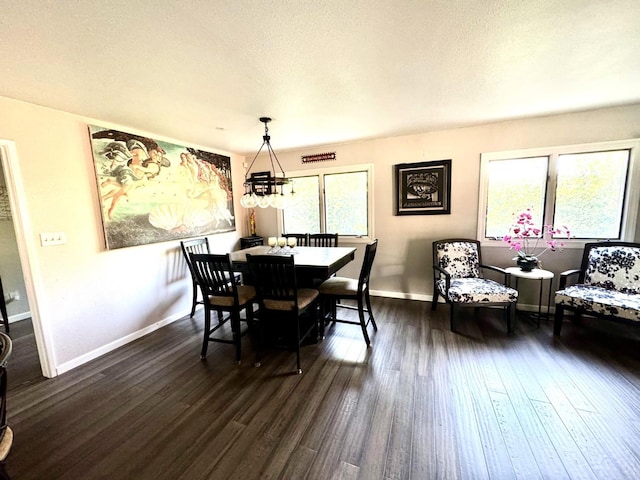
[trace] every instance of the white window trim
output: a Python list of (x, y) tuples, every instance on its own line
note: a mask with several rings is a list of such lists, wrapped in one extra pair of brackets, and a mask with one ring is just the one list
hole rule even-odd
[[(528, 149), (498, 152), (481, 153), (481, 164), (477, 237), (485, 245), (490, 246), (505, 245), (502, 240), (485, 237), (488, 179), (488, 162), (494, 160), (502, 160), (545, 156), (550, 157), (547, 188), (547, 192), (555, 190), (555, 166), (557, 158), (560, 154), (581, 153), (597, 151), (630, 149), (629, 170), (627, 181), (626, 196), (623, 208), (621, 237), (622, 241), (633, 241), (635, 233), (638, 213), (638, 204), (640, 200), (640, 139), (630, 139), (625, 140)], [(566, 242), (567, 248), (583, 248), (584, 244), (594, 240), (584, 239), (570, 240)], [(551, 218), (550, 206), (545, 197), (545, 218)]]
[[(361, 171), (367, 171), (367, 197), (368, 206), (367, 219), (369, 227), (368, 230), (368, 236), (339, 236), (339, 244), (364, 243), (369, 243), (375, 238), (374, 219), (374, 194), (373, 190), (374, 172), (374, 164), (357, 164), (355, 165), (350, 165), (310, 169), (295, 171), (289, 171), (285, 174), (288, 178), (319, 175), (320, 176), (338, 173), (347, 173)], [(321, 224), (324, 221), (324, 191), (320, 191)], [(283, 215), (282, 210), (277, 209), (277, 220), (279, 227), (279, 231), (283, 231)]]

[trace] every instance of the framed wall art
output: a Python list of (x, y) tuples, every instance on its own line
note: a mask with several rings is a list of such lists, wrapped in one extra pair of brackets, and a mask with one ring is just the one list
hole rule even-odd
[(396, 215), (421, 215), (450, 214), (451, 180), (451, 159), (443, 160), (413, 163), (398, 164), (394, 166), (395, 170)]
[(233, 207), (232, 184), (230, 157), (120, 131), (90, 125), (89, 129), (107, 250), (231, 231), (236, 229)]

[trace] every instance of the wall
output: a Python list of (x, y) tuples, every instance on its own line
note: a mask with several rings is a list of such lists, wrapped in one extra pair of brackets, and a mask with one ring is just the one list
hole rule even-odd
[[(319, 168), (323, 166), (374, 163), (375, 215), (375, 236), (380, 240), (371, 283), (372, 289), (383, 295), (428, 300), (432, 294), (431, 242), (436, 239), (456, 237), (476, 238), (480, 161), (480, 153), (558, 145), (565, 145), (634, 138), (640, 137), (640, 104), (564, 115), (528, 119), (421, 134), (344, 144), (329, 145), (293, 151), (279, 151), (277, 147), (277, 126), (272, 127), (272, 143), (285, 172)], [(452, 159), (452, 194), (450, 215), (409, 216), (395, 216), (393, 176), (394, 164), (435, 160)], [(581, 250), (573, 249), (545, 258), (544, 267), (557, 273), (579, 265)], [(483, 248), (484, 262), (504, 266), (512, 265), (513, 252), (504, 246)], [(276, 222), (272, 212), (257, 210), (258, 233), (265, 235), (274, 235)], [(325, 163), (302, 165), (300, 155), (336, 151), (337, 160)], [(357, 275), (357, 271), (352, 268), (350, 274)]]
[[(190, 290), (187, 271), (175, 242), (105, 251), (96, 183), (87, 128), (87, 123), (104, 124), (97, 121), (0, 97), (0, 137), (16, 142), (21, 182), (24, 188), (24, 220), (28, 225), (27, 245), (43, 336), (49, 340), (50, 354), (55, 372), (65, 371), (166, 322), (179, 318), (189, 312)], [(277, 149), (277, 127), (272, 128), (273, 144), (286, 172), (318, 167), (323, 164), (301, 165), (300, 155), (336, 150), (337, 160), (329, 165), (374, 163), (375, 217), (375, 235), (380, 241), (371, 287), (380, 294), (429, 300), (432, 293), (431, 266), (431, 242), (439, 238), (476, 236), (480, 155), (484, 152), (633, 138), (640, 136), (640, 104), (551, 117), (530, 119), (429, 133), (318, 147), (285, 152)], [(394, 216), (393, 164), (452, 158), (452, 210), (450, 215), (420, 216)], [(247, 234), (245, 211), (235, 202), (238, 231), (210, 237), (214, 250), (222, 252), (237, 248), (239, 237)], [(257, 211), (258, 233), (267, 236), (276, 234), (278, 230), (273, 210)], [(68, 244), (54, 247), (40, 247), (38, 233), (65, 231)], [(512, 255), (505, 247), (485, 248), (485, 261), (508, 266)], [(580, 251), (564, 251), (550, 267), (557, 272), (578, 264)], [(231, 155), (234, 172), (235, 196), (239, 199), (243, 177), (242, 156)], [(344, 271), (356, 276), (361, 257), (362, 244), (357, 260)], [(126, 130), (127, 126), (105, 125)], [(137, 132), (158, 137), (157, 133)], [(213, 147), (194, 146), (214, 151)]]
[[(60, 373), (88, 360), (166, 322), (182, 317), (190, 310), (190, 281), (176, 241), (172, 242), (105, 251), (99, 201), (87, 124), (97, 124), (132, 131), (123, 126), (111, 125), (61, 112), (0, 97), (0, 138), (15, 141), (25, 201), (25, 219), (28, 223), (27, 247), (30, 252), (30, 263), (43, 337), (48, 339), (49, 354), (55, 372)], [(213, 250), (223, 252), (236, 248), (245, 222), (242, 209), (236, 209), (238, 231), (210, 237)], [(40, 247), (39, 232), (66, 232), (66, 245)], [(233, 184), (241, 186), (243, 177), (242, 156), (231, 155), (234, 171)], [(156, 133), (136, 132), (160, 138)], [(193, 145), (216, 152), (212, 147)]]

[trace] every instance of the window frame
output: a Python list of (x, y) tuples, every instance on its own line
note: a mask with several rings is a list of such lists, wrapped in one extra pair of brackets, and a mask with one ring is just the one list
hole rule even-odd
[[(367, 172), (367, 211), (368, 235), (363, 236), (347, 235), (339, 234), (339, 241), (347, 243), (366, 243), (370, 242), (375, 238), (374, 227), (374, 194), (373, 190), (374, 170), (374, 165), (371, 163), (329, 167), (309, 169), (287, 172), (287, 178), (319, 176), (319, 193), (320, 233), (325, 233), (326, 225), (326, 213), (324, 185), (324, 175), (341, 174), (360, 172)], [(284, 215), (282, 210), (277, 210), (277, 219), (280, 231), (284, 230)], [(293, 201), (295, 201), (295, 192), (293, 196)]]
[[(548, 157), (547, 179), (545, 187), (543, 221), (549, 223), (549, 219), (553, 219), (558, 171), (557, 163), (559, 155), (590, 153), (617, 150), (630, 150), (629, 162), (622, 209), (620, 238), (611, 240), (633, 241), (635, 237), (638, 212), (638, 203), (640, 199), (640, 139), (623, 140), (571, 145), (482, 153), (480, 159), (480, 178), (478, 210), (477, 238), (485, 245), (492, 246), (505, 245), (501, 239), (490, 238), (485, 236), (487, 200), (488, 190), (488, 165), (490, 161), (538, 157)], [(583, 248), (584, 244), (598, 239), (589, 239), (582, 238), (565, 240), (567, 248)]]

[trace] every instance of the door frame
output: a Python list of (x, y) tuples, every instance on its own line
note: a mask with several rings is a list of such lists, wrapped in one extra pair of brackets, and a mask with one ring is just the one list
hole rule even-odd
[(36, 262), (29, 260), (37, 258), (36, 246), (28, 212), (26, 197), (19, 165), (17, 149), (14, 141), (0, 139), (0, 160), (4, 174), (16, 237), (18, 251), (26, 289), (38, 353), (42, 372), (45, 377), (51, 378), (57, 375), (52, 349), (51, 332), (47, 325), (41, 321), (38, 292), (44, 292), (41, 275)]

